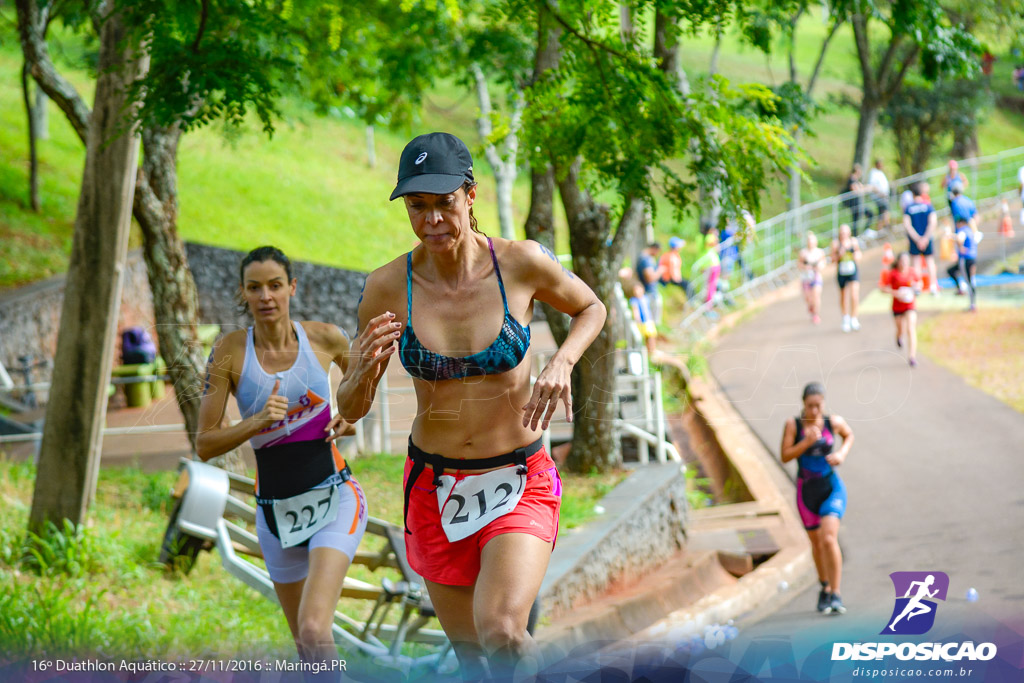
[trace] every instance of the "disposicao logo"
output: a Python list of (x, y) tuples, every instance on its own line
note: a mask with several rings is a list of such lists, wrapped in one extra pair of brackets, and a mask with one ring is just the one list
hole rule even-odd
[(887, 626), (879, 633), (883, 635), (920, 635), (929, 631), (934, 624), (937, 606), (936, 600), (946, 601), (949, 584), (949, 576), (943, 572), (934, 571), (928, 572), (915, 572), (903, 571), (890, 574), (896, 593), (895, 605)]
[[(925, 572), (893, 572), (890, 577), (894, 585), (896, 598), (892, 614), (880, 635), (921, 635), (927, 633), (934, 625), (937, 609), (937, 601), (946, 601), (949, 585), (949, 576), (943, 572), (929, 571)], [(937, 661), (953, 661), (964, 660), (973, 661), (994, 659), (998, 648), (992, 643), (965, 642), (880, 642), (834, 643), (831, 660), (879, 660), (892, 655), (900, 660)]]

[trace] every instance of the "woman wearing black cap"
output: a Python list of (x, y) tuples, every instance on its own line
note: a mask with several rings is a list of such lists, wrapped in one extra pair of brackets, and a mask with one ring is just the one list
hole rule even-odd
[[(403, 197), (419, 246), (368, 275), (359, 309), (360, 333), (353, 343), (349, 370), (338, 392), (339, 413), (350, 422), (367, 414), (379, 380), (394, 353), (414, 379), (418, 408), (410, 437), (405, 486), (406, 551), (411, 565), (425, 580), (440, 622), (453, 644), (467, 675), (483, 675), (482, 656), (497, 666), (513, 666), (534, 647), (526, 628), (529, 611), (538, 593), (557, 533), (560, 487), (559, 474), (539, 438), (560, 403), (571, 421), (570, 372), (605, 324), (605, 308), (590, 289), (537, 242), (491, 239), (479, 231), (471, 209), (477, 196), (469, 151), (459, 138), (441, 132), (416, 137), (402, 152), (397, 185), (390, 199)], [(532, 303), (537, 298), (572, 316), (569, 335), (541, 372), (531, 390), (528, 356)]]

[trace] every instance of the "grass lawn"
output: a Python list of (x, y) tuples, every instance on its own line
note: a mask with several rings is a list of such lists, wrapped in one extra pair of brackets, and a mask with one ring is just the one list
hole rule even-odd
[[(133, 468), (102, 468), (96, 498), (90, 510), (88, 526), (75, 542), (50, 542), (43, 562), (26, 563), (19, 560), (36, 471), (32, 464), (8, 462), (0, 455), (0, 586), (0, 662), (21, 657), (97, 654), (143, 658), (268, 656), (293, 657), (293, 647), (281, 610), (226, 573), (216, 552), (202, 554), (189, 575), (168, 574), (157, 562), (160, 542), (168, 519), (169, 492), (177, 476), (173, 471), (147, 474)], [(400, 524), (402, 517), (401, 479), (404, 456), (382, 455), (355, 459), (352, 466), (367, 493), (370, 515)], [(627, 474), (620, 472), (599, 476), (563, 475), (564, 494), (560, 533), (567, 533), (595, 516), (594, 505)], [(366, 619), (372, 606), (369, 602), (344, 599), (338, 608), (351, 616)], [(357, 565), (349, 573), (355, 578), (379, 583), (380, 577)], [(364, 543), (381, 542), (368, 534)]]
[[(276, 243), (294, 258), (359, 270), (369, 270), (409, 249), (415, 241), (401, 204), (388, 202), (400, 150), (413, 131), (376, 130), (376, 169), (367, 167), (363, 124), (348, 119), (319, 117), (294, 101), (284, 101), (284, 116), (270, 140), (254, 126), (226, 132), (220, 124), (184, 136), (179, 152), (180, 232), (186, 240), (244, 250), (266, 243)], [(42, 210), (38, 215), (27, 210), (27, 140), (19, 77), (22, 59), (15, 40), (0, 44), (0, 242), (0, 290), (40, 279), (67, 269), (84, 149), (61, 112), (50, 102), (50, 138), (40, 144)], [(811, 163), (807, 169), (811, 181), (801, 184), (804, 201), (838, 192), (850, 164), (858, 114), (851, 107), (828, 103), (840, 96), (858, 97), (859, 78), (851, 31), (847, 25), (835, 36), (824, 64), (816, 95), (827, 104), (802, 144)], [(733, 33), (724, 35), (718, 72), (736, 82), (756, 81), (776, 86), (789, 77), (785, 47), (777, 43), (768, 56), (742, 43)], [(462, 87), (444, 83), (428, 96), (415, 132), (438, 129), (459, 132), (474, 147), (476, 99)], [(978, 131), (982, 154), (1024, 145), (1024, 115), (998, 110), (987, 115)], [(826, 29), (816, 13), (803, 19), (798, 32), (797, 61), (800, 78), (807, 79)], [(714, 42), (710, 35), (687, 36), (681, 46), (681, 60), (693, 84), (707, 71)], [(73, 38), (64, 37), (54, 51), (61, 69), (91, 102), (90, 79), (85, 70), (69, 68), (63, 54), (79, 65), (82, 51)], [(673, 233), (693, 238), (698, 233), (695, 217), (678, 221), (665, 200), (658, 198), (655, 231), (663, 241)], [(489, 167), (478, 162), (481, 198), (478, 214), (483, 231), (497, 233), (496, 201)], [(785, 181), (781, 178), (765, 195), (759, 219), (786, 209)], [(521, 173), (514, 192), (515, 221), (521, 226), (529, 206), (529, 178)], [(885, 162), (890, 178), (897, 174), (892, 141), (880, 130), (876, 137), (876, 152)], [(993, 86), (1004, 91), (1011, 60), (997, 61)], [(568, 251), (563, 217), (558, 216), (559, 251)], [(684, 256), (688, 262), (697, 256), (696, 240), (691, 239)], [(941, 165), (946, 150), (940, 148), (932, 164)], [(132, 244), (142, 241), (135, 228)]]
[(972, 386), (1004, 402), (1024, 414), (1024, 307), (1010, 308), (987, 308), (982, 305), (976, 313), (968, 314), (961, 311), (947, 313), (928, 318), (919, 325), (918, 334), (920, 350), (936, 363), (961, 376)]

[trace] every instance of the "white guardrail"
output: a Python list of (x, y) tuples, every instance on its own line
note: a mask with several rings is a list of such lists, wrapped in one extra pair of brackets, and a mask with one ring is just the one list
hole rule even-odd
[[(751, 277), (738, 268), (730, 275), (734, 285), (727, 291), (730, 296), (752, 299), (789, 281), (796, 274), (796, 255), (804, 243), (806, 232), (811, 231), (818, 235), (820, 244), (830, 243), (838, 234), (839, 226), (844, 223), (853, 224), (853, 210), (862, 215), (865, 208), (877, 213), (874, 196), (850, 192), (818, 200), (759, 222), (754, 227), (754, 236), (740, 247), (740, 256)], [(957, 163), (968, 182), (964, 193), (975, 201), (980, 211), (985, 211), (1003, 199), (1016, 199), (1019, 185), (1018, 172), (1024, 165), (1024, 146), (993, 155), (962, 160)], [(893, 225), (897, 226), (897, 235), (902, 219), (899, 198), (911, 185), (923, 180), (930, 184), (930, 193), (940, 219), (950, 213), (941, 184), (948, 168), (943, 166), (892, 181), (888, 199)], [(706, 292), (698, 292), (688, 302), (689, 313), (679, 326), (679, 330), (691, 339), (698, 338), (707, 333), (718, 319), (713, 313), (714, 300), (709, 304), (704, 302)], [(867, 240), (862, 233), (860, 239), (870, 244), (887, 237), (881, 235)]]

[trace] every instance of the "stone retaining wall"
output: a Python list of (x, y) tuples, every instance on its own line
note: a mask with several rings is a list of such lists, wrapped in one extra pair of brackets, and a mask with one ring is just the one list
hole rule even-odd
[[(0, 359), (19, 385), (21, 379), (14, 371), (19, 367), (18, 356), (31, 354), (38, 359), (51, 359), (55, 357), (66, 276), (60, 275), (0, 295)], [(293, 276), (298, 279), (297, 293), (291, 304), (291, 317), (298, 320), (311, 319), (335, 323), (351, 335), (357, 326), (356, 310), (365, 274), (306, 262), (293, 262)], [(250, 324), (247, 315), (240, 313), (235, 299), (238, 285), (238, 268), (244, 252), (188, 243), (186, 247), (189, 264), (196, 282), (199, 298), (200, 322), (218, 324), (227, 330)], [(145, 263), (140, 250), (133, 250), (128, 256), (117, 330), (136, 325), (150, 329), (155, 342), (153, 305)], [(32, 378), (38, 382), (50, 381), (51, 368), (36, 368)], [(115, 335), (114, 362), (120, 362), (120, 335)]]
[(562, 536), (556, 547), (541, 592), (542, 610), (545, 615), (554, 618), (566, 613), (579, 604), (604, 593), (613, 582), (622, 579), (632, 580), (654, 570), (684, 547), (687, 516), (686, 482), (681, 463), (670, 462), (662, 464), (650, 464), (639, 468), (602, 500), (605, 513), (601, 519), (591, 522), (577, 534)]

